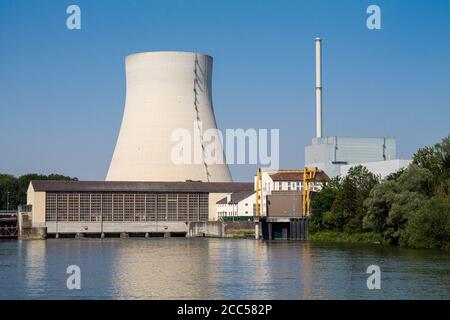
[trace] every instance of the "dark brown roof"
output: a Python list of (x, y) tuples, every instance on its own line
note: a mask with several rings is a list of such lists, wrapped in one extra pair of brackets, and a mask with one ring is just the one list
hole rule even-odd
[[(276, 172), (272, 174), (269, 174), (270, 176), (273, 181), (303, 181), (303, 173), (298, 172), (284, 172), (280, 171), (282, 172)], [(330, 179), (326, 173), (322, 171), (318, 171), (316, 174), (314, 181), (329, 181)]]
[(227, 193), (241, 191), (248, 191), (253, 190), (253, 183), (225, 182), (137, 182), (105, 181), (62, 181), (40, 180), (33, 180), (31, 183), (35, 191), (62, 192), (199, 192), (222, 193)]
[(247, 198), (252, 195), (254, 195), (255, 191), (253, 190), (249, 190), (247, 191), (242, 191), (234, 192), (231, 194), (231, 198), (229, 203), (227, 200), (228, 200), (228, 197), (225, 197), (217, 202), (215, 203), (220, 204), (228, 204), (226, 203), (232, 204), (236, 204), (240, 201)]

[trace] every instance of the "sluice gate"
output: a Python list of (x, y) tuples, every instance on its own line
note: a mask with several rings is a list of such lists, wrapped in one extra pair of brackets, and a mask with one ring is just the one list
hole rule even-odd
[(0, 211), (0, 237), (1, 239), (8, 238), (17, 238), (19, 229), (18, 227), (17, 212), (15, 211)]
[(259, 221), (261, 232), (262, 239), (267, 240), (307, 240), (308, 226), (308, 218), (261, 218)]

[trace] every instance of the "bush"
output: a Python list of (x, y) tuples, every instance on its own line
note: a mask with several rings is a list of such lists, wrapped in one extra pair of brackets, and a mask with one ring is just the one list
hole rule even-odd
[(400, 242), (401, 245), (415, 248), (443, 248), (450, 249), (450, 198), (440, 196), (436, 196), (427, 202), (409, 221), (404, 231), (402, 232)]
[(328, 242), (351, 243), (361, 243), (382, 244), (386, 244), (381, 234), (371, 232), (359, 233), (350, 233), (335, 231), (321, 231), (309, 235), (309, 240), (317, 242)]
[(224, 222), (243, 221), (253, 221), (254, 219), (254, 217), (252, 216), (228, 216), (226, 217), (222, 217), (222, 218)]

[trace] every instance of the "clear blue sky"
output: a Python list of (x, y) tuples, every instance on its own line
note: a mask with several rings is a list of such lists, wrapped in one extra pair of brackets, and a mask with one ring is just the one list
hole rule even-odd
[[(158, 50), (180, 50), (207, 53), (214, 57), (213, 86), (213, 101), (219, 128), (280, 128), (281, 168), (298, 168), (303, 166), (304, 147), (315, 133), (314, 52), (314, 37), (323, 37), (324, 134), (347, 136), (396, 136), (399, 157), (408, 158), (419, 147), (436, 143), (449, 133), (450, 113), (450, 1), (399, 0), (391, 1), (267, 1), (231, 0), (114, 1), (98, 0), (46, 1), (0, 0), (0, 171), (17, 175), (30, 172), (66, 174), (84, 179), (104, 179), (115, 144), (122, 117), (125, 94), (124, 56), (135, 52)], [(70, 32), (66, 27), (66, 7), (74, 3), (81, 7), (82, 30)], [(382, 29), (374, 31), (366, 28), (366, 8), (371, 4), (380, 5), (382, 14)], [(232, 166), (235, 180), (251, 180), (255, 166)]]

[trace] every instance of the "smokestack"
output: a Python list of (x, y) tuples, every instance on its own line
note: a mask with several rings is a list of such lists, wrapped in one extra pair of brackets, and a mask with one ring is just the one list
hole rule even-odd
[(315, 39), (316, 49), (316, 137), (321, 139), (322, 135), (322, 89), (321, 60), (321, 41), (320, 37)]

